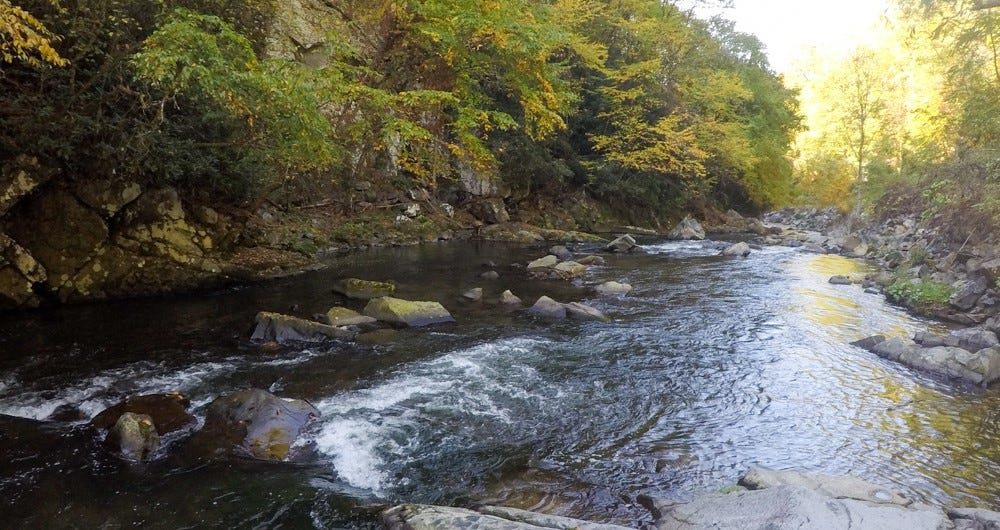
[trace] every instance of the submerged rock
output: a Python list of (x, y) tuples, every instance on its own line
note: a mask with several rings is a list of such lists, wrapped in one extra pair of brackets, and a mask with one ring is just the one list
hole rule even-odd
[(485, 530), (573, 530), (628, 530), (627, 527), (597, 523), (557, 516), (542, 514), (511, 508), (487, 506), (479, 508), (479, 512), (466, 509), (428, 505), (404, 504), (389, 509), (381, 513), (383, 523), (388, 530), (442, 530), (459, 528)]
[(701, 240), (705, 239), (705, 231), (698, 221), (690, 216), (687, 216), (676, 225), (674, 229), (669, 232), (668, 237), (675, 240)]
[(136, 461), (145, 461), (160, 445), (160, 438), (152, 419), (149, 415), (124, 412), (117, 420), (108, 433), (105, 442), (116, 450), (120, 452), (122, 456), (129, 460)]
[(562, 319), (566, 318), (567, 314), (566, 306), (546, 296), (541, 296), (532, 307), (528, 309), (528, 312), (534, 315), (547, 318)]
[(218, 398), (209, 405), (203, 429), (196, 434), (196, 443), (216, 451), (241, 453), (262, 460), (286, 460), (290, 453), (292, 445), (307, 425), (320, 416), (320, 412), (306, 401), (294, 399), (284, 399), (260, 389), (249, 389), (235, 392)]
[(787, 530), (807, 528), (816, 529), (889, 530), (940, 530), (953, 527), (944, 512), (937, 508), (915, 504), (889, 489), (851, 477), (839, 477), (783, 471), (751, 470), (739, 483), (755, 489), (708, 495), (683, 504), (653, 499), (648, 501), (657, 517), (656, 528), (660, 530)]
[(631, 235), (626, 234), (616, 238), (608, 244), (605, 248), (606, 251), (614, 253), (626, 253), (635, 251), (638, 247), (638, 246), (635, 240)]
[(603, 266), (606, 262), (604, 258), (600, 256), (593, 255), (589, 255), (584, 257), (577, 260), (577, 262), (583, 265), (590, 266)]
[(198, 421), (187, 410), (191, 403), (183, 394), (176, 393), (143, 395), (130, 397), (119, 403), (106, 409), (93, 418), (90, 423), (92, 427), (103, 430), (109, 430), (117, 423), (120, 417), (127, 413), (132, 413), (148, 417), (160, 435), (167, 434), (193, 425)]
[(633, 288), (630, 284), (613, 281), (608, 281), (595, 287), (595, 290), (598, 294), (606, 296), (623, 296), (628, 294)]
[(334, 292), (341, 294), (349, 298), (367, 300), (379, 297), (390, 296), (395, 292), (396, 286), (393, 282), (383, 281), (373, 281), (354, 278), (348, 278), (337, 282), (332, 288)]
[(721, 251), (721, 256), (737, 256), (744, 257), (748, 256), (751, 252), (749, 244), (745, 242), (739, 242), (728, 247)]
[(480, 278), (487, 280), (498, 280), (500, 276), (498, 272), (493, 270), (492, 270), (481, 273)]
[(256, 327), (250, 339), (256, 341), (272, 341), (282, 344), (293, 342), (319, 342), (337, 338), (350, 339), (354, 337), (355, 333), (346, 329), (277, 313), (267, 312), (259, 312), (256, 317)]
[(364, 309), (364, 314), (386, 323), (414, 327), (420, 327), (428, 325), (455, 321), (451, 314), (438, 302), (426, 301), (412, 301), (389, 297), (373, 298)]
[(557, 245), (549, 248), (549, 254), (554, 255), (560, 260), (564, 261), (568, 261), (573, 259), (573, 253), (566, 248), (565, 246), (561, 245)]

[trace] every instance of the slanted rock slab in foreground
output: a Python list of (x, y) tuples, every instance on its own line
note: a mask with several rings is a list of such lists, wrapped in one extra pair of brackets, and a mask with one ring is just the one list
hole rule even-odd
[(388, 509), (382, 513), (382, 521), (388, 530), (445, 530), (460, 529), (497, 530), (539, 530), (544, 529), (567, 530), (575, 529), (584, 530), (629, 530), (628, 527), (594, 523), (581, 520), (535, 513), (517, 509), (489, 506), (480, 508), (478, 512), (467, 509), (415, 504), (405, 504)]
[(451, 322), (455, 321), (451, 314), (438, 302), (424, 301), (412, 301), (389, 297), (373, 298), (364, 309), (364, 314), (378, 320), (392, 324), (414, 327), (419, 327), (433, 324)]
[(356, 334), (349, 330), (278, 313), (266, 312), (259, 312), (256, 317), (256, 326), (250, 340), (259, 341), (273, 341), (283, 344), (291, 342), (320, 342), (334, 338), (352, 339)]
[(800, 530), (942, 530), (955, 528), (942, 509), (910, 503), (902, 496), (886, 488), (851, 477), (840, 477), (784, 471), (751, 470), (740, 483), (765, 489), (708, 495), (684, 504), (653, 500), (649, 503), (658, 517), (656, 525), (657, 530)]

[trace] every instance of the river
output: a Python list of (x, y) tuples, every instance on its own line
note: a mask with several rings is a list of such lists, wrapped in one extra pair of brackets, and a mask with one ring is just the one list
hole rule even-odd
[[(4, 317), (0, 325), (0, 519), (2, 527), (305, 528), (372, 527), (379, 508), (403, 501), (468, 505), (494, 503), (636, 527), (652, 521), (636, 500), (640, 494), (684, 499), (723, 488), (753, 465), (860, 476), (929, 502), (997, 508), (1000, 503), (1000, 393), (914, 371), (847, 344), (873, 333), (906, 334), (932, 326), (853, 286), (829, 285), (829, 276), (865, 270), (864, 262), (781, 247), (760, 248), (745, 259), (720, 258), (711, 242), (652, 242), (642, 254), (608, 256), (608, 266), (591, 268), (582, 284), (529, 280), (506, 266), (545, 254), (543, 247), (450, 243), (368, 251), (335, 259), (327, 269), (269, 283), (208, 294), (68, 307)], [(108, 454), (85, 424), (94, 414), (130, 395), (180, 390), (191, 398), (197, 415), (218, 394), (245, 387), (264, 388), (283, 396), (310, 399), (324, 414), (303, 439), (295, 462), (205, 461), (187, 455), (178, 439), (154, 462), (130, 465)], [(379, 344), (338, 343), (268, 352), (247, 341), (255, 312), (263, 309), (312, 315), (340, 302), (329, 287), (347, 276), (398, 281), (400, 298), (441, 300), (458, 323), (404, 331)], [(544, 293), (562, 302), (584, 300), (611, 316), (612, 322), (541, 321), (491, 302), (507, 287), (529, 302)], [(626, 298), (597, 298), (587, 286), (605, 280), (629, 281), (636, 289)], [(459, 294), (476, 285), (485, 287), (485, 303), (464, 302)], [(499, 281), (479, 279), (487, 261), (498, 263)]]

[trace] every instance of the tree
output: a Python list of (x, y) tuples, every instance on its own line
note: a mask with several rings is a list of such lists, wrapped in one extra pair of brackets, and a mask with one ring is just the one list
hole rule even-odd
[(40, 67), (44, 65), (64, 66), (68, 63), (52, 46), (52, 41), (57, 41), (58, 37), (51, 32), (37, 19), (28, 12), (20, 7), (11, 4), (9, 0), (0, 0), (0, 59), (8, 63), (19, 61), (34, 67)]

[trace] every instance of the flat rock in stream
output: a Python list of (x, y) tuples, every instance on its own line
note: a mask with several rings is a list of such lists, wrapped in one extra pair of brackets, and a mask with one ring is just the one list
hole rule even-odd
[(349, 298), (356, 299), (367, 300), (379, 297), (391, 296), (395, 291), (396, 287), (395, 283), (387, 281), (375, 281), (352, 278), (349, 278), (338, 281), (332, 288), (332, 290)]
[(965, 380), (972, 383), (987, 385), (1000, 378), (1000, 345), (973, 352), (958, 347), (940, 346), (925, 349), (911, 341), (899, 338), (892, 338), (874, 346), (870, 349), (875, 354), (911, 367)]
[(441, 323), (454, 322), (455, 320), (452, 316), (440, 303), (431, 301), (412, 301), (389, 297), (371, 299), (364, 309), (364, 314), (383, 322), (411, 327), (419, 327)]
[(544, 529), (557, 530), (629, 530), (628, 527), (597, 523), (557, 516), (536, 513), (512, 508), (485, 506), (476, 511), (460, 508), (413, 504), (404, 504), (382, 511), (382, 520), (387, 530), (446, 530), (459, 529), (492, 530), (540, 530)]
[(256, 317), (256, 326), (250, 340), (267, 342), (272, 341), (282, 344), (298, 342), (320, 342), (336, 338), (349, 339), (354, 337), (355, 333), (346, 329), (287, 315), (270, 312), (259, 312)]
[(802, 529), (835, 530), (942, 530), (954, 527), (940, 508), (915, 504), (890, 489), (852, 477), (841, 477), (784, 471), (756, 469), (747, 473), (740, 483), (758, 489), (708, 495), (683, 504), (651, 499), (647, 501), (657, 517), (656, 526), (657, 530), (797, 530)]

